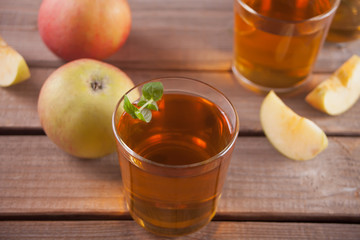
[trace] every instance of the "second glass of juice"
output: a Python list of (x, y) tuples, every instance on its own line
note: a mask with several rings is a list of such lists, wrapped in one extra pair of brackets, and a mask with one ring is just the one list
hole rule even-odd
[(333, 20), (331, 24), (329, 32), (327, 38), (328, 41), (335, 42), (345, 42), (360, 39), (360, 0), (341, 0), (340, 4), (336, 12)]
[[(239, 130), (239, 120), (235, 108), (223, 94), (211, 86), (200, 81), (186, 78), (162, 78), (153, 80), (162, 83), (164, 87), (164, 95), (158, 103), (159, 110), (152, 112), (152, 120), (148, 123), (134, 119), (127, 113), (123, 111), (123, 97), (119, 102), (113, 117), (113, 127), (117, 142), (117, 147), (127, 205), (131, 215), (136, 222), (146, 229), (156, 234), (168, 236), (177, 236), (191, 233), (206, 225), (214, 216), (221, 193), (230, 159)], [(142, 87), (146, 82), (131, 89), (127, 94), (132, 102), (136, 102)]]
[(242, 85), (256, 92), (265, 93), (272, 89), (277, 92), (289, 92), (293, 91), (303, 84), (309, 77), (318, 54), (328, 31), (333, 16), (339, 3), (339, 0), (234, 0), (234, 53), (233, 70), (234, 74)]

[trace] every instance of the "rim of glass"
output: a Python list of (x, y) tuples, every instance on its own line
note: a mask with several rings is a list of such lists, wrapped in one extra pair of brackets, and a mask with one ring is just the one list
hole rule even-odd
[[(196, 79), (185, 77), (160, 77), (148, 80), (136, 85), (125, 93), (120, 99), (116, 105), (115, 110), (112, 117), (112, 125), (113, 131), (117, 141), (124, 147), (126, 151), (136, 158), (145, 163), (161, 167), (168, 168), (176, 169), (197, 167), (200, 166), (205, 165), (212, 162), (226, 154), (231, 148), (235, 142), (238, 136), (239, 132), (239, 124), (240, 126), (238, 114), (234, 106), (228, 98), (220, 91), (214, 87), (202, 81)], [(212, 89), (221, 95), (231, 107), (232, 110), (235, 116), (235, 121), (234, 134), (229, 142), (220, 152), (213, 156), (203, 161), (196, 163), (181, 165), (173, 165), (158, 163), (151, 160), (143, 157), (138, 154), (129, 147), (121, 138), (118, 133), (116, 126), (116, 115), (121, 103), (123, 100), (125, 95), (129, 94), (133, 90), (147, 83), (161, 80), (165, 80), (168, 79), (180, 79), (199, 83), (204, 85)], [(163, 92), (166, 92), (165, 88)]]
[(315, 21), (323, 19), (327, 17), (335, 12), (341, 0), (334, 0), (334, 2), (330, 10), (319, 15), (306, 19), (297, 21), (289, 20), (283, 20), (265, 16), (259, 13), (252, 8), (241, 0), (236, 0), (239, 4), (249, 12), (256, 15), (261, 18), (272, 21), (276, 22), (283, 23), (297, 24), (306, 22)]

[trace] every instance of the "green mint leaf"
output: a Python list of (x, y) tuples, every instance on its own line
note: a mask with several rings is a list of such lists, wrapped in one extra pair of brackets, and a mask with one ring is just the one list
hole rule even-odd
[(123, 106), (125, 111), (131, 115), (132, 117), (136, 119), (137, 118), (136, 113), (137, 112), (139, 112), (139, 109), (134, 106), (130, 101), (126, 95), (124, 97), (124, 106)]
[(136, 104), (140, 107), (141, 107), (147, 103), (148, 101), (148, 99), (144, 99), (146, 98), (142, 95), (138, 103)]
[(145, 108), (140, 111), (140, 110), (136, 112), (135, 111), (136, 118), (142, 121), (144, 121), (148, 123), (148, 121), (149, 123), (152, 117), (152, 114), (150, 110)]
[(151, 82), (146, 84), (145, 84), (142, 89), (142, 93), (145, 99), (150, 100), (156, 101), (160, 100), (163, 94), (163, 84), (160, 82)]
[(135, 119), (139, 119), (140, 120), (145, 121), (145, 119), (141, 112), (139, 111), (138, 111), (134, 114), (136, 115)]
[(158, 106), (156, 102), (153, 102), (151, 103), (147, 105), (146, 104), (146, 108), (151, 110), (158, 111)]
[(124, 110), (131, 115), (134, 119), (138, 119), (146, 122), (150, 122), (152, 118), (152, 114), (151, 110), (159, 111), (158, 110), (158, 106), (156, 102), (157, 101), (161, 99), (163, 94), (163, 86), (161, 82), (152, 82), (144, 85), (142, 89), (143, 94), (137, 104), (140, 108), (141, 109), (139, 109), (132, 104), (131, 103), (127, 96), (125, 94), (124, 101)]
[(143, 97), (145, 96), (141, 96), (141, 99), (139, 101), (137, 105), (140, 107), (144, 106), (149, 109), (152, 110), (158, 111), (158, 106), (157, 104), (154, 100), (150, 99), (152, 100), (147, 100)]
[(146, 108), (145, 108), (141, 110), (141, 112), (144, 118), (145, 122), (147, 122), (147, 123), (151, 121), (152, 117), (152, 113), (151, 110), (150, 110)]

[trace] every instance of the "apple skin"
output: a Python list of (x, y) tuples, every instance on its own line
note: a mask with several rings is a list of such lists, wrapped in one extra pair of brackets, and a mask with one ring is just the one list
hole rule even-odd
[[(118, 102), (122, 96), (127, 91), (134, 86), (133, 82), (124, 72), (112, 65), (95, 60), (89, 59), (81, 59), (67, 63), (53, 72), (48, 78), (43, 85), (40, 92), (38, 102), (38, 112), (41, 124), (48, 137), (60, 148), (71, 155), (81, 158), (98, 158), (114, 152), (116, 148), (116, 144), (112, 129), (112, 115)], [(140, 96), (136, 92), (129, 98), (136, 99)]]
[(105, 59), (117, 51), (125, 42), (130, 32), (131, 26), (131, 12), (128, 4), (126, 0), (53, 0), (43, 0), (40, 7), (38, 15), (38, 26), (39, 32), (44, 42), (50, 50), (58, 56), (68, 61), (82, 58)]

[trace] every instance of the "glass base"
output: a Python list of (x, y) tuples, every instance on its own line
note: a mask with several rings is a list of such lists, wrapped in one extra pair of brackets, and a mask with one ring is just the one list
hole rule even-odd
[(187, 235), (197, 231), (202, 228), (206, 226), (212, 219), (215, 215), (216, 211), (213, 212), (212, 215), (207, 218), (201, 220), (192, 225), (184, 227), (170, 228), (163, 227), (155, 225), (149, 222), (144, 221), (144, 219), (139, 218), (137, 215), (130, 211), (130, 214), (136, 223), (137, 223), (142, 227), (148, 231), (154, 234), (159, 236), (170, 237), (177, 237)]
[(265, 87), (254, 83), (245, 77), (236, 69), (235, 65), (232, 65), (232, 70), (235, 77), (242, 86), (247, 89), (253, 92), (264, 95), (265, 94), (272, 90), (278, 94), (281, 95), (290, 95), (290, 96), (299, 94), (307, 89), (310, 82), (311, 77), (309, 77), (292, 87), (288, 88), (275, 88)]

